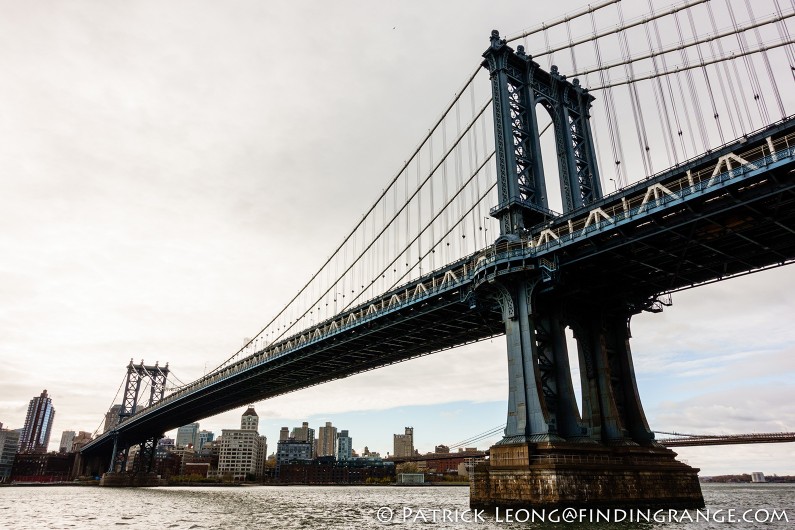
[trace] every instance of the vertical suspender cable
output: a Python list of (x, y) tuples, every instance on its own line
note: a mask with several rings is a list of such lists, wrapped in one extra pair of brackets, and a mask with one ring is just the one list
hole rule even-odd
[[(729, 61), (723, 61), (722, 65), (717, 67), (720, 77), (720, 67), (722, 66), (726, 79), (726, 83), (729, 88), (730, 96), (726, 99), (734, 105), (734, 113), (732, 112), (728, 102), (726, 103), (727, 111), (729, 116), (732, 129), (732, 137), (739, 137), (738, 131), (735, 127), (734, 117), (736, 116), (740, 132), (746, 130), (743, 120), (742, 113), (738, 104), (740, 103), (739, 99), (745, 99), (736, 95), (734, 88), (734, 83), (729, 72)], [(709, 17), (713, 34), (718, 33), (718, 29), (710, 2), (706, 6)], [(719, 57), (726, 57), (721, 40), (717, 38), (714, 42), (714, 48), (717, 48)], [(724, 91), (724, 98), (726, 98), (725, 91), (723, 88), (723, 82), (721, 79), (721, 86)], [(711, 40), (710, 46), (713, 50), (713, 44)], [(747, 110), (747, 102), (743, 101), (741, 102), (746, 105)]]
[[(692, 74), (692, 69), (686, 68), (685, 74), (689, 92), (689, 96), (691, 103), (698, 131), (702, 142), (701, 151), (706, 151), (709, 147), (709, 142), (700, 105), (698, 103), (698, 93), (695, 86)], [(684, 39), (678, 14), (673, 14), (676, 25), (680, 45), (684, 45)], [(689, 66), (689, 59), (686, 51), (683, 47), (680, 51), (683, 67)]]
[[(720, 120), (720, 116), (715, 102), (714, 93), (708, 71), (706, 66), (700, 66), (706, 84), (708, 95), (710, 101), (714, 119), (719, 135), (721, 145), (725, 143), (725, 139)], [(686, 12), (690, 24), (691, 32), (695, 40), (698, 36), (693, 17), (692, 10), (688, 9)], [(699, 60), (703, 65), (704, 60), (700, 45), (695, 45)], [(710, 146), (704, 146), (707, 148)]]
[[(763, 125), (771, 123), (764, 99), (752, 59), (749, 55), (743, 55), (743, 59), (753, 91), (753, 96), (760, 114), (760, 117)], [(724, 0), (732, 22), (741, 52), (746, 53), (747, 47), (744, 34), (737, 30), (738, 26), (732, 5), (730, 0)]]
[[(768, 80), (770, 83), (773, 90), (773, 94), (778, 105), (781, 119), (785, 118), (786, 114), (779, 90), (772, 69), (768, 55), (767, 50), (762, 50), (761, 55), (768, 76)], [(750, 20), (751, 24), (755, 24), (755, 16), (751, 4), (749, 0), (745, 0), (746, 7)], [(759, 45), (763, 46), (764, 43), (761, 36), (759, 28), (757, 26), (754, 30)]]
[[(615, 176), (618, 187), (623, 187), (626, 183), (624, 179), (621, 166), (623, 158), (623, 150), (621, 144), (620, 134), (615, 115), (615, 107), (612, 95), (612, 89), (605, 89), (605, 109), (607, 120), (608, 130), (613, 156)], [(603, 86), (609, 84), (609, 72), (602, 68), (603, 63), (598, 40), (594, 39), (593, 43), (599, 71), (600, 80)], [(591, 22), (593, 34), (597, 34), (595, 18), (591, 12)]]
[[(795, 79), (795, 51), (793, 51), (793, 46), (790, 44), (785, 47), (785, 51), (788, 59), (790, 71), (794, 81)], [(776, 25), (782, 40), (791, 41), (788, 28), (784, 20), (779, 20)], [(776, 10), (777, 15), (781, 17), (783, 16), (781, 6), (780, 8), (779, 0), (773, 0)], [(790, 1), (795, 9), (795, 2)]]
[[(650, 176), (653, 170), (650, 154), (650, 149), (645, 126), (641, 105), (636, 83), (629, 83), (627, 87), (629, 91), (636, 131), (642, 161), (646, 172), (646, 176)], [(626, 36), (626, 31), (621, 30), (618, 34), (619, 48), (622, 54), (622, 58), (626, 60), (630, 58), (630, 54)], [(625, 65), (625, 70), (629, 79), (634, 79), (634, 67), (631, 61)], [(623, 11), (619, 2), (617, 9), (619, 17), (620, 25), (624, 27)]]

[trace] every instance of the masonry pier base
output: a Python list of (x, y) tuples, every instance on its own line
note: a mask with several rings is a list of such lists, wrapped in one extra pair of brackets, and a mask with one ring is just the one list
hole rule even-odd
[(116, 487), (149, 487), (165, 485), (166, 481), (155, 473), (129, 473), (107, 472), (102, 475), (99, 486)]
[(610, 446), (561, 442), (563, 443), (529, 443), (496, 445), (491, 448), (489, 461), (478, 465), (471, 480), (470, 507), (491, 510), (497, 508), (532, 509), (572, 507), (607, 508), (691, 509), (705, 507), (697, 475), (698, 470), (676, 460), (676, 453), (664, 447)]

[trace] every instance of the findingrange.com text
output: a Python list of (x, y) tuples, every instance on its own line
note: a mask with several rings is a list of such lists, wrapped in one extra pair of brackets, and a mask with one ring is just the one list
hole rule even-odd
[(621, 523), (636, 523), (640, 522), (661, 523), (703, 522), (722, 523), (759, 523), (790, 522), (786, 510), (766, 509), (713, 509), (685, 510), (603, 509), (577, 508), (549, 509), (497, 509), (493, 512), (476, 509), (462, 509), (422, 508), (405, 506), (401, 508), (381, 507), (376, 511), (375, 516), (380, 523), (484, 523), (488, 522), (505, 523), (596, 523), (600, 522)]

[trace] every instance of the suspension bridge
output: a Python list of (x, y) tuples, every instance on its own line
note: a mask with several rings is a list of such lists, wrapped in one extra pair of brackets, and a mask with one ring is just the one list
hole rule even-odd
[[(791, 263), (795, 257), (793, 171), (795, 167), (795, 122), (792, 118), (795, 54), (789, 28), (795, 8), (780, 1), (694, 0), (662, 8), (649, 1), (646, 12), (626, 18), (620, 0), (607, 0), (503, 40), (495, 30), (484, 53), (447, 108), (338, 247), (276, 315), (247, 344), (202, 378), (166, 389), (167, 369), (129, 363), (120, 424), (83, 447), (81, 465), (87, 470), (119, 473), (131, 445), (141, 444), (140, 464), (145, 471), (157, 438), (169, 429), (259, 400), (495, 336), (506, 335), (509, 365), (508, 417), (502, 441), (490, 449), (490, 463), (471, 484), (473, 505), (578, 503), (596, 479), (577, 476), (575, 468), (531, 466), (572, 454), (612, 463), (598, 474), (606, 496), (593, 501), (689, 506), (703, 503), (694, 471), (658, 443), (646, 421), (636, 385), (629, 344), (629, 319), (641, 311), (661, 312), (673, 292)], [(564, 330), (573, 329), (581, 368), (582, 410), (575, 403)], [(569, 485), (550, 497), (516, 486), (550, 479)], [(149, 382), (149, 396), (140, 391)]]

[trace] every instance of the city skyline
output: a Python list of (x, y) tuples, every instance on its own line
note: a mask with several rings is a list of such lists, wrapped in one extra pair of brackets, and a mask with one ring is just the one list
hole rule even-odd
[[(376, 12), (356, 4), (276, 6), (240, 1), (232, 9), (207, 2), (198, 8), (142, 2), (120, 7), (88, 2), (51, 6), (49, 12), (20, 4), (0, 7), (0, 67), (14, 75), (0, 80), (0, 96), (7, 110), (0, 127), (1, 240), (6, 250), (0, 270), (0, 358), (5, 362), (0, 378), (0, 422), (11, 429), (23, 427), (28, 399), (46, 387), (58, 410), (52, 432), (101, 429), (129, 360), (166, 363), (181, 380), (191, 381), (224, 361), (287, 301), (357, 221), (480, 60), (492, 28), (509, 35), (582, 6), (583, 1), (536, 5), (443, 3), (381, 6)], [(795, 340), (788, 316), (795, 313), (795, 276), (790, 266), (673, 295), (674, 305), (658, 315), (643, 314), (632, 319), (632, 347), (640, 395), (652, 429), (711, 434), (795, 430)], [(419, 451), (454, 443), (504, 422), (508, 387), (504, 338), (497, 338), (259, 402), (260, 430), (275, 444), (281, 426), (309, 421), (316, 429), (327, 421), (351, 433), (356, 448), (391, 453), (393, 435), (413, 424)], [(680, 449), (676, 452), (707, 474), (758, 471), (795, 474), (791, 444)], [(197, 421), (216, 434), (238, 422), (242, 408)], [(310, 63), (323, 89), (293, 76)]]

